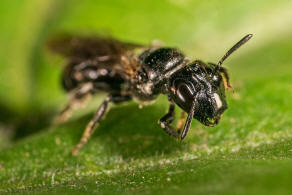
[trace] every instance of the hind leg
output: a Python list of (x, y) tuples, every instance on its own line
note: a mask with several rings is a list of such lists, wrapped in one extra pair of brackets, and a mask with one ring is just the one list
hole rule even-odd
[(65, 122), (72, 116), (73, 112), (81, 108), (86, 107), (86, 106), (91, 99), (92, 95), (93, 88), (93, 84), (91, 83), (86, 83), (84, 84), (70, 92), (69, 97), (70, 98), (69, 102), (65, 107), (54, 120), (54, 124), (61, 124)]

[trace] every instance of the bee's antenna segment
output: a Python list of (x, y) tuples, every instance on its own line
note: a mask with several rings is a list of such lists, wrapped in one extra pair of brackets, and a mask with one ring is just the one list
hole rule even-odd
[(221, 59), (218, 63), (217, 65), (218, 69), (226, 59), (229, 56), (235, 51), (249, 40), (250, 40), (253, 35), (251, 34), (249, 34), (244, 37), (238, 42), (230, 49), (228, 51)]
[(196, 98), (195, 101), (194, 101), (188, 114), (188, 116), (185, 123), (183, 130), (181, 134), (181, 140), (183, 140), (186, 136), (190, 128), (191, 123), (194, 115), (195, 110)]

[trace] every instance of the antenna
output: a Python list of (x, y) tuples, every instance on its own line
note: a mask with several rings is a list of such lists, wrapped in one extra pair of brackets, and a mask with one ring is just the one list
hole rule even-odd
[(196, 102), (197, 95), (195, 98), (195, 101), (194, 101), (188, 114), (188, 116), (185, 123), (183, 130), (181, 134), (181, 140), (183, 140), (186, 136), (190, 128), (191, 123), (194, 115)]
[(228, 51), (221, 59), (218, 63), (217, 66), (218, 67), (220, 67), (222, 64), (228, 57), (229, 56), (235, 51), (249, 40), (250, 40), (253, 35), (251, 34), (249, 34), (244, 37), (238, 42), (230, 49)]

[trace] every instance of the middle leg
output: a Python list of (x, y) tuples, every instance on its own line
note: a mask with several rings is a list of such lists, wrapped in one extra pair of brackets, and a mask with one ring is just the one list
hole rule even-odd
[(129, 96), (122, 96), (118, 94), (119, 95), (114, 95), (110, 94), (112, 95), (108, 95), (98, 109), (93, 118), (88, 124), (78, 144), (74, 147), (72, 153), (74, 154), (72, 155), (77, 155), (79, 151), (87, 142), (93, 133), (102, 117), (105, 115), (108, 109), (108, 104), (111, 102), (115, 103), (119, 103), (127, 101), (128, 101), (132, 98)]

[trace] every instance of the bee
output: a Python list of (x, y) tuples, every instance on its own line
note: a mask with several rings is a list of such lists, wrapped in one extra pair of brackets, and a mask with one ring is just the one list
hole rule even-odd
[[(168, 96), (169, 106), (167, 113), (158, 120), (158, 122), (163, 130), (170, 135), (178, 139), (183, 140), (186, 136), (190, 128), (191, 123), (194, 118), (206, 126), (214, 126), (218, 123), (223, 113), (227, 108), (225, 90), (232, 89), (230, 83), (228, 73), (226, 68), (222, 67), (222, 64), (226, 58), (251, 38), (253, 34), (249, 34), (245, 36), (230, 49), (227, 52), (217, 64), (211, 63), (205, 63), (199, 60), (190, 61), (179, 49), (159, 46), (154, 44), (146, 46), (124, 42), (115, 39), (96, 36), (61, 36), (52, 40), (48, 43), (48, 47), (53, 51), (63, 56), (67, 59), (67, 63), (64, 69), (62, 77), (62, 83), (64, 88), (68, 93), (70, 99), (68, 105), (64, 108), (56, 120), (58, 124), (67, 121), (75, 110), (84, 105), (89, 101), (92, 96), (101, 92), (106, 92), (107, 95), (86, 127), (82, 136), (79, 142), (72, 150), (73, 155), (77, 155), (80, 150), (89, 139), (93, 133), (101, 119), (108, 111), (111, 103), (116, 104), (133, 100), (144, 103), (151, 102), (161, 94)], [(175, 105), (178, 105), (182, 110), (182, 115), (176, 128), (171, 125), (175, 118)], [(188, 113), (184, 123), (184, 113)]]

